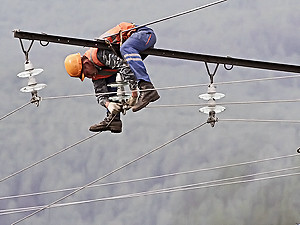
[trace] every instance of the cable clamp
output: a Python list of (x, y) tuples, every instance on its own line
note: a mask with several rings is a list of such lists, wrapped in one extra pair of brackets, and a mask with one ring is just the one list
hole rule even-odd
[(209, 117), (207, 121), (207, 123), (210, 123), (211, 127), (214, 127), (216, 122), (218, 122), (218, 118), (216, 116), (216, 112), (214, 111), (210, 111), (209, 113)]
[(42, 99), (42, 98), (37, 95), (37, 91), (32, 91), (31, 93), (32, 95), (32, 99), (31, 97), (30, 103), (35, 104), (36, 104), (37, 108), (38, 107)]

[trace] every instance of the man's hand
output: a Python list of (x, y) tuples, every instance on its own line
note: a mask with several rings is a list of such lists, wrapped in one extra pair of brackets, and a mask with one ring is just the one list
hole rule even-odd
[(118, 114), (121, 110), (121, 104), (112, 102), (108, 102), (107, 107), (107, 108), (111, 114)]
[(137, 101), (137, 97), (135, 97), (131, 96), (128, 100), (127, 103), (130, 108), (134, 106), (135, 105)]
[(134, 106), (136, 104), (138, 95), (137, 96), (137, 92), (135, 89), (133, 92), (132, 90), (132, 95), (131, 96), (128, 100), (127, 103), (130, 108)]

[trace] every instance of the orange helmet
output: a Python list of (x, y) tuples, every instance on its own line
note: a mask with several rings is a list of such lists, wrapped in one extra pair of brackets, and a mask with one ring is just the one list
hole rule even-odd
[(84, 78), (84, 74), (82, 72), (82, 62), (80, 53), (75, 53), (77, 54), (72, 54), (67, 56), (64, 63), (65, 65), (66, 70), (68, 74), (72, 77), (77, 77), (81, 79), (83, 82)]

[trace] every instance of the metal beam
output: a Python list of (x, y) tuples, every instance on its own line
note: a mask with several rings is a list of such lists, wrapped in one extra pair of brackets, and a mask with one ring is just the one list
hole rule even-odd
[(171, 50), (161, 49), (149, 49), (143, 52), (144, 53), (150, 55), (154, 55), (164, 57), (176, 58), (181, 59), (196, 61), (200, 61), (210, 63), (222, 64), (230, 66), (236, 66), (252, 68), (270, 70), (281, 71), (285, 72), (300, 73), (300, 65), (296, 65), (277, 63), (271, 62), (259, 61), (244, 59), (229, 57), (215, 56), (211, 55), (207, 55), (196, 53), (183, 52)]
[(88, 47), (94, 47), (104, 49), (109, 49), (109, 46), (102, 40), (92, 40), (84, 39), (69, 37), (59, 36), (53, 35), (49, 35), (45, 33), (35, 33), (22, 31), (18, 30), (14, 30), (14, 37), (16, 38), (30, 40), (35, 40), (47, 43), (48, 42), (62, 44), (79, 46)]
[[(210, 63), (222, 64), (230, 66), (236, 66), (277, 71), (296, 73), (300, 73), (300, 65), (295, 65), (278, 63), (261, 61), (219, 56), (207, 55), (196, 53), (177, 51), (164, 49), (150, 48), (141, 53), (143, 54), (164, 57), (180, 59), (196, 61), (200, 61)], [(110, 49), (109, 45), (103, 40), (92, 40), (50, 35), (43, 33), (36, 33), (26, 32), (18, 30), (14, 30), (14, 37), (16, 38), (30, 40), (37, 40), (43, 42), (49, 42), (63, 44), (79, 46), (90, 47), (94, 47), (102, 49)], [(119, 52), (119, 45), (113, 43), (112, 46), (115, 50), (115, 51)]]

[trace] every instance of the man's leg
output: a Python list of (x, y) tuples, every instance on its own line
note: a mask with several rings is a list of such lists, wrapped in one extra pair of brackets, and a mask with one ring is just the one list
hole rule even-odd
[(122, 55), (134, 73), (138, 81), (138, 86), (141, 92), (137, 102), (132, 108), (133, 112), (138, 111), (145, 107), (151, 102), (158, 100), (160, 96), (154, 88), (154, 87), (147, 72), (146, 68), (139, 53), (143, 51), (148, 48), (153, 47), (156, 41), (155, 34), (152, 32), (142, 31), (135, 33), (124, 42), (120, 49)]
[[(113, 133), (121, 133), (122, 131), (122, 123), (120, 113), (116, 115), (111, 114), (107, 109), (107, 115), (105, 119), (99, 123), (91, 126), (89, 130), (93, 132), (107, 131), (111, 131)], [(113, 88), (106, 85), (113, 82), (115, 82), (116, 75), (114, 75), (110, 77), (105, 79), (101, 79), (93, 81), (94, 86), (96, 95), (97, 95), (97, 99), (98, 103), (105, 107), (105, 102), (108, 101), (108, 97), (115, 94), (107, 94), (110, 92), (116, 92), (116, 88)], [(107, 93), (105, 94), (100, 94), (102, 93)]]

